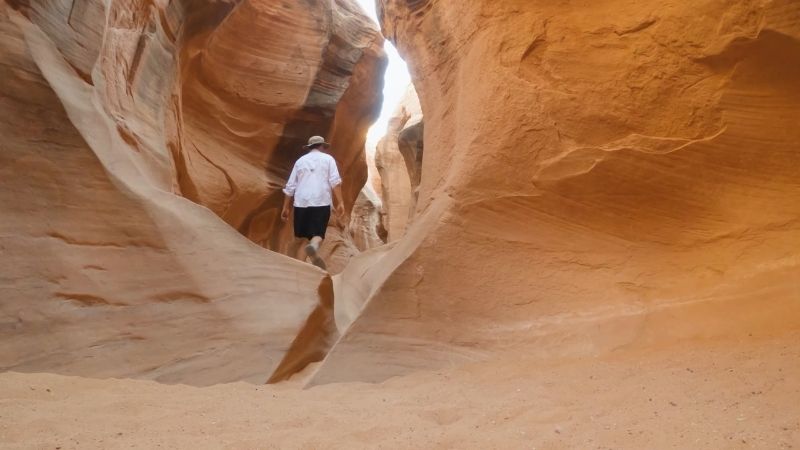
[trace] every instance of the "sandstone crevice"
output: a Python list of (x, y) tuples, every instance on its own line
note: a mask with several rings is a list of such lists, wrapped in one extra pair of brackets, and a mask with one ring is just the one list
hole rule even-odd
[(413, 87), (409, 87), (405, 95), (389, 122), (386, 136), (378, 143), (375, 158), (376, 167), (380, 175), (384, 227), (387, 231), (387, 241), (391, 242), (402, 237), (414, 214), (421, 171), (423, 123), (418, 97)]
[[(288, 227), (278, 222), (275, 203), (242, 227), (241, 222), (268, 197), (275, 198), (306, 133), (331, 135), (353, 202), (366, 164), (360, 158), (366, 126), (374, 118), (379, 100), (379, 82), (375, 76), (384, 63), (380, 35), (348, 0), (338, 0), (311, 8), (265, 2), (199, 3), (77, 0), (51, 3), (16, 1), (0, 3), (0, 132), (4, 137), (0, 174), (7, 186), (0, 194), (0, 208), (5, 219), (0, 227), (0, 246), (5, 250), (0, 276), (2, 331), (0, 366), (19, 372), (45, 371), (95, 377), (140, 377), (164, 382), (203, 385), (235, 381), (266, 382), (277, 368), (285, 375), (311, 360), (300, 358), (289, 368), (280, 362), (320, 310), (331, 309), (332, 298), (317, 288), (328, 276), (314, 267), (256, 246), (288, 251)], [(295, 29), (307, 26), (306, 40), (289, 41), (278, 25)], [(350, 134), (336, 134), (335, 120), (351, 124)]]

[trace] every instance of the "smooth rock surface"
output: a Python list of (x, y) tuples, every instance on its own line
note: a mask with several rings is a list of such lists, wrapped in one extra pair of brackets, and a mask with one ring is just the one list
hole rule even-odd
[[(285, 378), (312, 361), (321, 359), (334, 337), (332, 285), (328, 276), (314, 267), (263, 249), (247, 239), (289, 254), (288, 224), (277, 226), (278, 191), (301, 142), (312, 132), (329, 135), (344, 176), (347, 200), (353, 202), (367, 175), (362, 153), (365, 129), (376, 113), (383, 57), (380, 35), (351, 1), (318, 2), (315, 7), (259, 1), (227, 2), (157, 2), (84, 0), (45, 2), (16, 0), (0, 3), (0, 175), (5, 186), (0, 192), (0, 369), (102, 377), (133, 377), (199, 385), (233, 381), (263, 382)], [(287, 30), (305, 30), (287, 39)]]
[[(381, 182), (381, 199), (383, 206), (383, 220), (389, 242), (394, 241), (403, 236), (413, 212), (416, 194), (415, 189), (419, 182), (419, 172), (416, 162), (417, 152), (421, 163), (422, 153), (414, 151), (419, 148), (408, 139), (417, 136), (421, 139), (422, 116), (418, 98), (413, 86), (410, 86), (406, 94), (389, 120), (386, 134), (376, 146), (375, 163)], [(419, 147), (421, 151), (421, 140)]]
[(788, 0), (729, 2), (718, 0), (670, 3), (621, 0), (587, 3), (514, 0), (465, 2), (383, 0), (380, 6), (384, 31), (408, 61), (425, 117), (424, 154), (416, 215), (405, 236), (381, 253), (363, 255), (369, 268), (359, 273), (345, 270), (335, 288), (351, 303), (337, 302), (337, 325), (348, 327), (311, 382), (376, 381), (422, 369), (432, 369), (488, 358), (497, 351), (512, 350), (543, 359), (601, 355), (619, 348), (648, 347), (691, 339), (782, 331), (800, 328), (800, 146), (800, 3)]
[(416, 90), (411, 86), (401, 103), (401, 107), (405, 110), (409, 118), (405, 125), (400, 131), (397, 139), (398, 149), (402, 155), (408, 172), (412, 195), (411, 200), (410, 212), (413, 217), (419, 192), (419, 186), (421, 178), (422, 164), (424, 152), (424, 123), (421, 108)]

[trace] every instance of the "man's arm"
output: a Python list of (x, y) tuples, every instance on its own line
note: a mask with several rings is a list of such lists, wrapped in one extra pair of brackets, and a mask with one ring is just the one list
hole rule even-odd
[(285, 195), (282, 209), (281, 214), (281, 218), (283, 221), (287, 221), (291, 212), (293, 204), (293, 199), (295, 191), (297, 186), (297, 182), (296, 165), (292, 170), (291, 174), (283, 191)]
[(332, 156), (329, 160), (330, 164), (329, 169), (329, 183), (334, 195), (334, 209), (337, 216), (342, 221), (345, 211), (341, 187), (342, 182), (335, 159)]
[(335, 211), (337, 216), (341, 219), (343, 218), (345, 212), (343, 199), (341, 187), (340, 183), (333, 188), (334, 199), (335, 203)]
[(292, 208), (293, 196), (286, 194), (284, 200), (281, 214), (281, 218), (284, 222), (288, 221)]

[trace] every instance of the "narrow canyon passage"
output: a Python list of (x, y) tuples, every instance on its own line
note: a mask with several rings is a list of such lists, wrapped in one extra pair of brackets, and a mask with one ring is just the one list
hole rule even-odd
[[(593, 3), (529, 1), (379, 0), (376, 24), (355, 0), (293, 1), (6, 0), (0, 3), (0, 253), (0, 391), (0, 441), (21, 448), (42, 447), (294, 447), (485, 448), (489, 447), (602, 448), (790, 448), (799, 442), (796, 339), (800, 326), (800, 4), (791, 0), (670, 2), (611, 0)], [(300, 245), (280, 216), (285, 180), (311, 134), (325, 136), (342, 175), (347, 221), (330, 223), (323, 253), (328, 272), (294, 258)], [(383, 137), (368, 132), (381, 113), (387, 39), (396, 47), (414, 81), (385, 119)]]
[[(152, 378), (164, 382), (200, 384), (245, 380), (255, 382), (282, 379), (323, 356), (338, 336), (333, 319), (333, 285), (329, 276), (303, 263), (288, 262), (277, 254), (298, 255), (298, 242), (278, 216), (284, 183), (309, 134), (329, 135), (344, 182), (345, 203), (353, 224), (332, 223), (322, 253), (333, 275), (341, 271), (355, 254), (381, 244), (379, 198), (361, 224), (352, 210), (365, 207), (360, 191), (367, 182), (367, 164), (364, 150), (367, 128), (377, 118), (386, 59), (377, 27), (349, 0), (312, 7), (244, 2), (191, 8), (178, 2), (158, 6), (120, 2), (105, 6), (93, 1), (75, 1), (67, 8), (35, 2), (3, 3), (4, 113), (9, 149), (3, 153), (6, 182), (27, 194), (21, 197), (6, 189), (3, 209), (12, 215), (3, 238), (9, 251), (3, 319), (9, 325), (2, 366), (8, 370), (29, 371), (48, 370), (66, 374)], [(286, 40), (288, 28), (302, 33), (304, 40)], [(110, 353), (125, 364), (96, 363)], [(36, 215), (47, 217), (34, 228), (25, 228)], [(237, 232), (253, 243), (277, 253), (265, 252), (236, 236)], [(77, 334), (86, 321), (102, 323)], [(45, 107), (52, 112), (40, 120), (34, 116)], [(43, 140), (36, 129), (48, 130)], [(49, 161), (38, 169), (36, 161)]]
[[(264, 2), (210, 3), (202, 7), (177, 2), (159, 3), (75, 1), (57, 5), (34, 1), (2, 3), (3, 130), (6, 137), (2, 168), (7, 187), (3, 192), (3, 263), (3, 335), (0, 365), (7, 370), (56, 372), (70, 375), (136, 377), (201, 385), (235, 381), (265, 382), (278, 367), (307, 323), (331, 308), (332, 288), (328, 274), (279, 253), (292, 254), (290, 228), (278, 218), (283, 184), (307, 134), (325, 134), (335, 144), (337, 161), (344, 175), (345, 200), (350, 210), (367, 178), (363, 141), (380, 105), (380, 79), (385, 63), (380, 32), (349, 0), (310, 8), (299, 4), (273, 5)], [(342, 266), (357, 251), (345, 235), (332, 232), (329, 258)], [(304, 28), (305, 41), (286, 40), (286, 26)], [(320, 329), (324, 337), (336, 331)]]

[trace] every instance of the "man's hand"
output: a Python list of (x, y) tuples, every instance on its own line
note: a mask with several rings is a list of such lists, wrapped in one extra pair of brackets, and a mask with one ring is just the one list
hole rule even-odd
[(284, 222), (288, 221), (292, 210), (293, 204), (293, 197), (285, 194), (282, 209), (280, 216), (282, 221)]
[(345, 210), (344, 205), (341, 188), (341, 184), (337, 184), (333, 189), (335, 204), (336, 205), (334, 211), (341, 224), (344, 226), (344, 220)]

